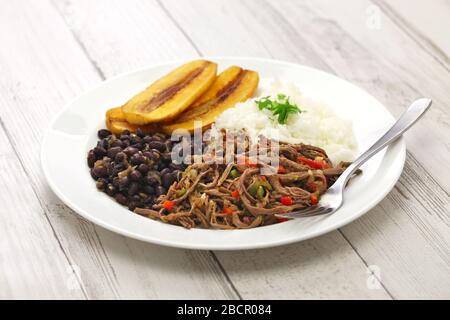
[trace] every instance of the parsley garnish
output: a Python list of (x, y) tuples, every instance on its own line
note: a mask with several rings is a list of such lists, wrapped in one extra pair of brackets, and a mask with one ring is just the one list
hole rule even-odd
[(255, 102), (260, 110), (266, 109), (272, 112), (273, 115), (277, 117), (278, 122), (281, 124), (286, 124), (289, 114), (301, 113), (302, 112), (299, 107), (295, 104), (291, 104), (289, 100), (291, 98), (283, 94), (278, 94), (274, 100), (269, 96), (263, 97), (259, 100), (256, 100)]

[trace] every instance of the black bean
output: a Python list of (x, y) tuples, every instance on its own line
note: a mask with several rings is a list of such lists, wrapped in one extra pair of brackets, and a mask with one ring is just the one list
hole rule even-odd
[(165, 142), (166, 148), (167, 150), (171, 150), (172, 148), (173, 142), (170, 140), (166, 140)]
[(132, 146), (140, 150), (144, 150), (144, 147), (142, 143), (135, 143), (137, 144), (132, 144)]
[(129, 210), (134, 211), (139, 204), (138, 203), (134, 201), (130, 201), (128, 205)]
[(129, 176), (132, 181), (139, 181), (142, 177), (142, 173), (137, 170), (135, 170), (131, 172)]
[(107, 165), (111, 163), (112, 159), (111, 160), (108, 156), (104, 156), (106, 157), (103, 157), (102, 161), (104, 165)]
[(153, 138), (160, 141), (168, 139), (167, 138), (167, 136), (165, 134), (161, 133), (155, 133), (153, 136)]
[(139, 127), (136, 131), (136, 135), (140, 137), (140, 138), (144, 138), (145, 136), (145, 132), (140, 128)]
[(114, 177), (112, 181), (112, 185), (117, 188), (119, 188), (120, 185), (119, 184), (120, 177), (116, 176), (118, 177)]
[(129, 147), (130, 145), (130, 144), (129, 140), (125, 140), (121, 142), (123, 142), (123, 148)]
[(137, 194), (139, 191), (140, 187), (139, 183), (135, 182), (132, 182), (129, 187), (128, 190), (128, 195), (132, 196), (133, 195)]
[(92, 168), (94, 165), (96, 160), (96, 156), (95, 155), (94, 150), (90, 150), (88, 153), (87, 162), (89, 167)]
[(151, 141), (159, 141), (164, 140), (160, 137), (155, 135), (151, 135), (150, 138)]
[(111, 135), (112, 134), (109, 130), (105, 129), (100, 129), (98, 132), (98, 137), (101, 139), (103, 139)]
[(169, 166), (170, 169), (177, 170), (184, 170), (183, 165), (183, 164), (170, 163)]
[(149, 197), (152, 197), (145, 194), (141, 193), (140, 192), (140, 197), (141, 195), (139, 202), (137, 203), (139, 203), (138, 207), (144, 207), (146, 202)]
[(154, 141), (152, 137), (153, 136), (147, 136), (143, 137), (143, 142), (149, 144), (150, 142)]
[(120, 191), (121, 190), (123, 190), (128, 186), (129, 182), (129, 178), (126, 176), (122, 177), (120, 177), (118, 183)]
[(139, 150), (137, 148), (133, 147), (127, 147), (122, 151), (129, 157), (130, 157), (137, 153)]
[(153, 158), (152, 157), (152, 152), (150, 151), (144, 151), (143, 154), (143, 156), (149, 159)]
[(95, 176), (99, 177), (99, 178), (107, 176), (107, 168), (103, 166), (97, 166), (93, 168), (93, 172)]
[(165, 188), (161, 186), (157, 186), (155, 189), (155, 194), (158, 198), (161, 195), (166, 193), (166, 189)]
[(119, 138), (124, 142), (125, 141), (129, 141), (130, 139), (130, 135), (122, 133)]
[(169, 163), (173, 162), (172, 161), (172, 159), (171, 152), (164, 152), (163, 154), (162, 152), (162, 156), (161, 154), (163, 160)]
[(106, 188), (107, 184), (107, 182), (105, 181), (106, 180), (101, 178), (97, 180), (96, 185), (97, 189), (100, 190), (104, 190)]
[(105, 191), (109, 196), (113, 196), (116, 193), (117, 189), (113, 184), (108, 184), (106, 188), (106, 191)]
[(152, 186), (156, 186), (160, 184), (161, 184), (161, 180), (160, 180), (159, 176), (147, 176), (145, 177), (144, 178), (144, 182), (148, 185)]
[(94, 148), (93, 151), (97, 158), (100, 158), (106, 155), (107, 153), (105, 149), (102, 147), (98, 146)]
[(152, 154), (152, 160), (157, 161), (159, 161), (161, 158), (161, 154), (158, 150), (154, 149), (153, 148), (151, 152)]
[(150, 207), (153, 203), (155, 199), (153, 195), (150, 195), (143, 201), (145, 205), (150, 205)]
[(144, 163), (140, 164), (137, 168), (137, 170), (143, 174), (146, 174), (149, 170), (149, 166), (147, 164)]
[(122, 162), (123, 163), (119, 163), (115, 164), (115, 169), (118, 171), (116, 172), (120, 172), (126, 169), (129, 166), (126, 163)]
[(148, 185), (144, 185), (142, 188), (143, 192), (147, 193), (145, 194), (151, 195), (155, 193), (155, 188), (151, 187), (153, 186)]
[(127, 197), (121, 193), (117, 193), (114, 198), (115, 198), (115, 200), (119, 203), (123, 205), (126, 205), (128, 201)]
[(172, 173), (166, 173), (161, 176), (162, 186), (168, 189), (176, 179)]
[(124, 162), (127, 158), (127, 155), (123, 152), (122, 151), (118, 152), (115, 156), (114, 161), (119, 164)]
[[(163, 172), (163, 171), (165, 172), (163, 174), (171, 171), (168, 167), (166, 163), (162, 162), (159, 162), (157, 165), (156, 170), (160, 171), (158, 172)], [(164, 170), (164, 169), (168, 169), (168, 171), (165, 171)]]
[(138, 202), (142, 199), (141, 198), (139, 194), (134, 194), (136, 195), (133, 195), (129, 197), (130, 201), (134, 201)]
[(167, 173), (170, 173), (172, 170), (168, 168), (165, 168), (160, 171), (160, 175), (162, 176)]
[[(87, 160), (91, 175), (96, 181), (97, 187), (123, 205), (128, 205), (129, 210), (133, 210), (137, 207), (151, 208), (159, 196), (166, 194), (168, 189), (174, 181), (181, 179), (181, 173), (186, 166), (182, 164), (173, 164), (171, 157), (171, 151), (173, 147), (173, 143), (167, 135), (158, 133), (147, 136), (142, 129), (138, 129), (135, 134), (125, 130), (118, 135), (113, 135), (108, 129), (98, 131), (99, 140), (96, 147), (88, 152)], [(118, 173), (126, 171), (130, 165), (135, 166), (127, 176), (120, 177)]]
[(90, 173), (91, 177), (95, 180), (96, 180), (99, 178), (95, 175), (93, 167), (91, 170), (90, 168)]
[(106, 150), (110, 147), (108, 139), (104, 138), (106, 139), (103, 139), (98, 142), (98, 146)]
[(149, 147), (152, 149), (155, 149), (161, 152), (162, 152), (166, 151), (166, 146), (163, 142), (159, 141), (152, 141), (149, 143)]
[(108, 157), (112, 159), (115, 159), (115, 157), (118, 153), (122, 151), (123, 150), (119, 147), (111, 147), (107, 152)]
[(136, 135), (132, 135), (130, 139), (130, 143), (132, 144), (136, 144), (140, 143), (142, 139), (138, 136)]
[(179, 170), (174, 170), (171, 174), (173, 175), (174, 179), (174, 181), (177, 181), (181, 180), (182, 174), (183, 173)]
[(156, 169), (155, 165), (155, 161), (151, 160), (149, 160), (145, 163), (149, 166), (149, 170), (154, 170)]
[(137, 153), (133, 155), (130, 159), (131, 164), (136, 165), (138, 165), (144, 162), (145, 162), (145, 157), (141, 154)]
[(112, 147), (118, 147), (123, 148), (124, 146), (124, 142), (118, 139), (114, 140), (110, 145)]
[(147, 175), (149, 176), (153, 176), (160, 177), (161, 173), (159, 171), (155, 170), (150, 170), (152, 171), (149, 171)]
[(107, 170), (107, 175), (111, 177), (112, 177), (118, 174), (119, 171), (120, 173), (120, 170), (117, 170), (114, 165), (115, 164), (109, 164), (106, 166)]

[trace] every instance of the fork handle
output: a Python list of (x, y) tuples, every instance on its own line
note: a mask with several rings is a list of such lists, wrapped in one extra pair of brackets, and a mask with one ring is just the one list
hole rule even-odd
[(385, 147), (396, 140), (418, 120), (419, 120), (432, 104), (432, 100), (427, 98), (422, 98), (413, 102), (405, 112), (400, 117), (390, 129), (367, 150), (356, 159), (341, 175), (336, 181), (335, 184), (340, 183), (345, 186), (350, 177), (355, 173), (355, 171), (369, 159)]

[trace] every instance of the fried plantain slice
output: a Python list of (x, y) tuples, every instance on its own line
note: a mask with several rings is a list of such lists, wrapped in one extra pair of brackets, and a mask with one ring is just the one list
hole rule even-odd
[(202, 128), (208, 128), (214, 122), (216, 117), (228, 108), (233, 107), (236, 103), (245, 101), (253, 95), (259, 83), (259, 76), (257, 72), (249, 70), (245, 70), (236, 66), (232, 66), (224, 71), (218, 76), (209, 90), (205, 93), (190, 107), (176, 118), (173, 123), (162, 125), (162, 130), (167, 133), (171, 133), (177, 129), (185, 129), (192, 133), (194, 130), (196, 122), (198, 122)]
[(121, 107), (127, 121), (131, 124), (140, 125), (163, 121), (167, 122), (173, 119), (187, 108), (201, 95), (211, 86), (216, 76), (217, 64), (206, 60), (196, 60), (185, 64), (177, 68), (153, 83), (143, 91), (132, 98)]
[(134, 125), (127, 122), (124, 114), (121, 109), (123, 107), (118, 107), (110, 109), (106, 112), (106, 118), (105, 120), (106, 126), (111, 132), (115, 134), (119, 134), (125, 130), (129, 130), (130, 132), (135, 133), (138, 128), (140, 128), (146, 133), (150, 133), (157, 132), (159, 128), (157, 125), (149, 124), (151, 125)]

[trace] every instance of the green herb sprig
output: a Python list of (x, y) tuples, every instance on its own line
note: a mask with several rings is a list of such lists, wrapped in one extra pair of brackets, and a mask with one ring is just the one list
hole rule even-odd
[(281, 124), (286, 124), (289, 115), (292, 114), (300, 113), (302, 112), (299, 107), (295, 104), (289, 102), (290, 97), (283, 94), (278, 94), (275, 99), (271, 99), (271, 96), (267, 96), (255, 101), (260, 111), (261, 110), (266, 109), (272, 112), (273, 115), (277, 117), (278, 122)]

